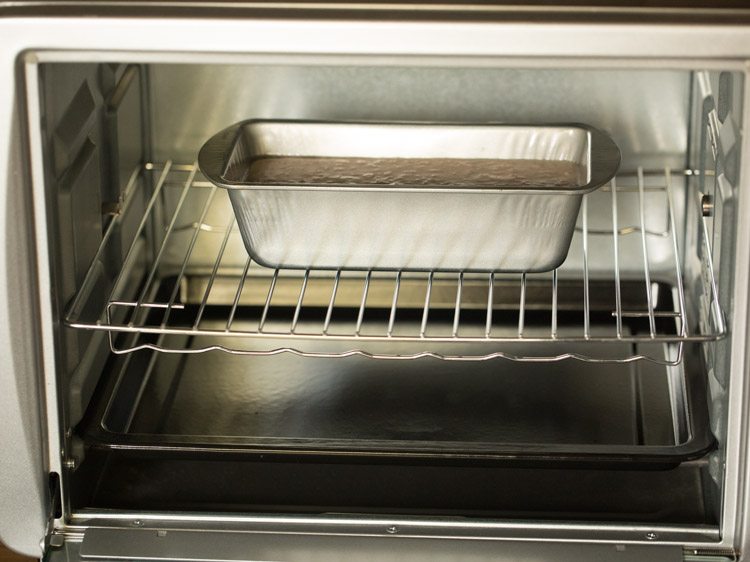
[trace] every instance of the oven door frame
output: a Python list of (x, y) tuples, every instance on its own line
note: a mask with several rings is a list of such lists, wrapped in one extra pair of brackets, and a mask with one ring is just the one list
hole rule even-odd
[[(550, 64), (559, 59), (585, 64), (657, 66), (666, 60), (676, 68), (733, 68), (749, 76), (750, 28), (741, 24), (748, 19), (747, 12), (663, 12), (654, 13), (646, 35), (635, 11), (625, 9), (593, 16), (584, 9), (560, 23), (561, 10), (537, 10), (532, 24), (527, 11), (487, 7), (470, 14), (432, 7), (397, 22), (355, 6), (355, 10), (315, 10), (273, 9), (245, 5), (225, 11), (190, 4), (183, 10), (159, 3), (147, 9), (127, 3), (74, 3), (66, 10), (32, 2), (0, 8), (0, 103), (0, 154), (10, 154), (10, 159), (0, 161), (0, 178), (7, 178), (0, 203), (0, 229), (7, 234), (0, 261), (22, 264), (0, 283), (0, 299), (13, 305), (3, 312), (0, 348), (11, 360), (0, 367), (0, 428), (10, 476), (0, 485), (0, 538), (10, 546), (28, 554), (40, 554), (39, 539), (47, 534), (54, 545), (61, 539), (82, 539), (85, 527), (114, 523), (108, 514), (88, 514), (82, 517), (65, 512), (67, 472), (73, 469), (57, 389), (55, 340), (58, 319), (54, 317), (49, 297), (52, 287), (49, 268), (38, 106), (25, 100), (39, 100), (36, 65), (53, 61), (103, 61), (115, 57), (136, 62), (243, 61), (249, 52), (278, 60), (313, 54), (327, 61), (342, 61), (353, 55), (368, 57), (368, 63), (386, 64), (394, 58), (437, 64), (447, 55), (457, 64), (541, 64)], [(748, 393), (745, 385), (748, 295), (743, 282), (750, 268), (750, 221), (739, 220), (732, 328), (733, 337), (726, 471), (721, 527), (708, 543), (694, 536), (668, 541), (695, 550), (707, 548), (718, 553), (750, 547), (750, 534), (742, 515), (750, 504), (746, 464)], [(61, 513), (51, 507), (50, 475), (61, 475)], [(650, 529), (635, 527), (626, 542), (649, 542)], [(739, 197), (739, 216), (750, 217), (750, 198)], [(581, 525), (579, 540), (597, 540), (592, 528)], [(740, 193), (750, 189), (750, 175), (745, 169), (740, 180)], [(140, 514), (115, 515), (133, 525), (142, 518)], [(462, 525), (455, 525), (440, 536), (461, 536)], [(187, 516), (191, 527), (206, 523), (201, 516)], [(701, 25), (680, 21), (702, 15)], [(346, 525), (357, 521), (336, 522), (336, 534)], [(750, 107), (750, 88), (746, 88), (744, 107)], [(744, 116), (744, 130), (750, 130), (750, 117)], [(743, 138), (743, 153), (748, 153), (750, 142)], [(539, 539), (533, 526), (521, 525)], [(248, 516), (243, 522), (252, 524), (255, 518)], [(305, 524), (321, 524), (309, 518)], [(604, 15), (611, 21), (601, 26)], [(388, 533), (389, 523), (379, 533)]]

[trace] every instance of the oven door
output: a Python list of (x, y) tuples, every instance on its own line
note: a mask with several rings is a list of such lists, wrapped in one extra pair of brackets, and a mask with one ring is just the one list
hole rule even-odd
[(134, 530), (91, 528), (84, 533), (82, 542), (66, 543), (65, 547), (50, 552), (49, 562), (69, 562), (73, 560), (92, 560), (233, 561), (287, 561), (326, 562), (337, 560), (377, 562), (396, 560), (413, 561), (430, 560), (434, 562), (491, 560), (497, 562), (572, 562), (613, 560), (619, 562), (676, 562), (684, 560), (682, 547), (677, 546), (591, 544), (478, 540), (454, 540), (414, 535), (409, 536), (409, 529), (403, 529), (403, 535), (394, 527), (388, 527), (378, 536), (348, 536), (317, 534), (288, 534), (277, 532), (192, 531), (154, 528)]

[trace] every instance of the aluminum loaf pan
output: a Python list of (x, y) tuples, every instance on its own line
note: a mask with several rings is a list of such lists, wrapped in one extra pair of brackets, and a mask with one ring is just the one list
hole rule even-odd
[(275, 268), (372, 269), (534, 272), (552, 270), (565, 261), (583, 195), (612, 179), (620, 163), (620, 150), (606, 134), (581, 124), (544, 126), (490, 124), (375, 123), (250, 120), (233, 125), (211, 138), (200, 151), (199, 167), (208, 180), (228, 191), (247, 252), (260, 264)]

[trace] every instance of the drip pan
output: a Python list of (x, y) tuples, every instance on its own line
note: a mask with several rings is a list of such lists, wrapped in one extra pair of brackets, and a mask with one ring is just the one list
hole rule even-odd
[[(494, 463), (568, 463), (663, 468), (703, 456), (715, 446), (707, 422), (705, 387), (694, 346), (688, 347), (685, 363), (674, 367), (642, 362), (605, 366), (570, 361), (512, 364), (490, 361), (478, 363), (468, 369), (462, 364), (427, 358), (406, 362), (380, 362), (360, 357), (316, 359), (285, 355), (250, 357), (219, 353), (174, 355), (140, 351), (129, 355), (120, 368), (113, 366), (113, 376), (98, 402), (100, 409), (92, 418), (86, 438), (104, 447), (125, 447), (143, 450), (213, 450), (238, 454), (339, 456), (419, 461), (474, 459)], [(622, 353), (629, 344), (601, 344), (601, 353)], [(662, 344), (639, 344), (637, 352), (657, 353)], [(207, 344), (198, 338), (189, 338), (196, 347)], [(584, 346), (567, 345), (571, 352), (581, 351)]]

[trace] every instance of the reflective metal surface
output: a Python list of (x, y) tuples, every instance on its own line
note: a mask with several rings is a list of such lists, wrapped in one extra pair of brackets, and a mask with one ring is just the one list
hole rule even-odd
[(232, 533), (145, 529), (139, 530), (91, 529), (85, 533), (80, 550), (82, 560), (164, 560), (206, 562), (217, 558), (217, 552), (221, 552), (220, 560), (229, 562), (277, 560), (281, 561), (328, 562), (342, 559), (342, 553), (347, 552), (345, 559), (351, 561), (384, 562), (394, 560), (448, 562), (459, 560), (470, 562), (598, 562), (604, 560), (620, 562), (682, 562), (682, 549), (677, 546), (650, 547), (635, 545), (579, 545), (575, 544), (479, 541), (472, 542), (398, 536), (400, 529), (392, 525), (383, 537), (348, 537), (317, 535), (290, 535), (269, 533)]
[[(674, 366), (682, 361), (683, 342), (717, 340), (725, 335), (724, 315), (718, 303), (710, 251), (703, 253), (707, 281), (702, 287), (704, 300), (711, 303), (704, 321), (696, 327), (697, 312), (689, 307), (684, 288), (670, 169), (627, 175), (583, 197), (582, 228), (569, 263), (549, 274), (480, 274), (459, 272), (343, 271), (272, 269), (257, 265), (243, 250), (235, 218), (226, 204), (227, 192), (199, 179), (196, 166), (169, 163), (148, 165), (140, 173), (153, 175), (155, 186), (144, 213), (135, 202), (144, 189), (135, 172), (120, 214), (111, 223), (81, 290), (68, 308), (66, 321), (70, 327), (108, 332), (111, 349), (118, 354), (147, 348), (172, 353), (200, 353), (215, 349), (242, 355), (276, 354), (286, 351), (308, 356), (327, 357), (359, 355), (373, 358), (410, 360), (427, 357), (458, 361), (490, 360), (496, 358), (540, 362), (573, 358), (589, 362), (629, 362), (644, 359)], [(668, 355), (635, 353), (634, 348), (614, 348), (630, 352), (616, 355), (598, 350), (595, 342), (678, 342)], [(600, 197), (610, 205), (608, 229), (589, 229), (589, 201)], [(211, 346), (184, 348), (182, 338), (140, 339), (138, 334), (216, 336)], [(666, 207), (666, 230), (652, 229), (646, 217), (645, 206), (654, 202)], [(107, 267), (105, 257), (124, 241), (131, 243), (121, 269)], [(144, 241), (147, 222), (156, 220), (162, 235), (151, 256)], [(606, 272), (589, 271), (589, 257), (605, 251), (610, 265)], [(665, 244), (671, 255), (660, 256), (666, 270), (651, 270), (652, 249), (663, 251)], [(125, 222), (141, 221), (130, 240), (117, 236)], [(452, 325), (439, 325), (438, 309), (452, 313)], [(528, 342), (549, 343), (544, 352), (532, 354)], [(131, 270), (148, 265), (143, 286)], [(298, 322), (315, 317), (320, 322), (303, 329)], [(589, 342), (571, 353), (565, 342)], [(225, 320), (211, 325), (203, 321), (215, 313)], [(408, 323), (416, 310), (421, 314), (421, 323)], [(703, 218), (699, 235), (703, 241), (707, 235)], [(117, 338), (123, 332), (136, 337)]]
[[(246, 249), (257, 262), (270, 267), (342, 269), (458, 270), (463, 271), (546, 271), (559, 266), (566, 257), (583, 194), (607, 182), (617, 170), (620, 158), (617, 146), (604, 134), (582, 126), (543, 126), (338, 123), (277, 121), (247, 121), (217, 134), (204, 145), (199, 156), (200, 169), (212, 183), (228, 189)], [(274, 184), (253, 179), (253, 163), (265, 156), (317, 158), (322, 170), (307, 171), (307, 175), (320, 176), (319, 181), (298, 176), (286, 165), (288, 171)], [(360, 179), (350, 171), (335, 179), (326, 182), (326, 175), (335, 174), (333, 159), (368, 158), (371, 165), (358, 161), (356, 170), (371, 169)], [(473, 168), (485, 160), (494, 162), (497, 180), (477, 186)], [(550, 165), (566, 162), (586, 170), (582, 176), (560, 184), (561, 170), (548, 170)], [(413, 159), (413, 165), (399, 171), (388, 170), (388, 159)], [(431, 161), (443, 171), (421, 178), (418, 170)], [(507, 163), (504, 173), (496, 169), (501, 162)], [(445, 183), (439, 173), (453, 178)]]
[(158, 64), (150, 66), (154, 127), (154, 160), (192, 161), (207, 139), (224, 128), (245, 119), (359, 121), (409, 121), (469, 123), (584, 123), (607, 132), (622, 151), (624, 171), (638, 167), (683, 167), (688, 138), (690, 71), (660, 68), (617, 67), (610, 61), (605, 67), (600, 60), (581, 69), (581, 59), (513, 60), (462, 60), (452, 55), (426, 65), (395, 57), (377, 61), (330, 61), (252, 64)]
[[(664, 70), (664, 66), (647, 68), (602, 66), (600, 62), (585, 64), (569, 60), (543, 64), (526, 60), (462, 61), (451, 55), (428, 65), (391, 57), (375, 62), (338, 64), (320, 61), (316, 65), (286, 64), (159, 64), (150, 67), (154, 126), (154, 157), (156, 161), (192, 162), (204, 142), (217, 131), (249, 117), (261, 119), (292, 119), (346, 121), (422, 121), (536, 123), (585, 123), (609, 133), (622, 152), (624, 170), (684, 167), (689, 109), (690, 73), (684, 70)], [(611, 245), (592, 238), (588, 266), (591, 271), (605, 272), (611, 270)], [(608, 198), (593, 198), (589, 200), (590, 229), (606, 229), (611, 212)], [(671, 268), (669, 240), (653, 241), (650, 253), (651, 267), (663, 271)], [(666, 206), (647, 192), (647, 222), (655, 229), (665, 226)], [(637, 216), (630, 216), (637, 207), (624, 195), (620, 208), (623, 224), (632, 224)], [(676, 204), (681, 207), (683, 182), (675, 180)], [(627, 272), (637, 260), (623, 260), (621, 268)], [(677, 208), (678, 236), (682, 234), (682, 215)], [(583, 265), (569, 261), (567, 265), (579, 270)], [(574, 239), (571, 254), (580, 256)], [(631, 250), (623, 243), (623, 251), (639, 251), (637, 246)], [(494, 39), (507, 38), (502, 33)], [(200, 113), (201, 119), (189, 117)]]

